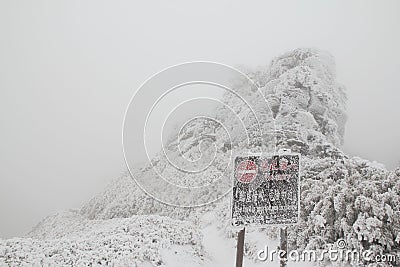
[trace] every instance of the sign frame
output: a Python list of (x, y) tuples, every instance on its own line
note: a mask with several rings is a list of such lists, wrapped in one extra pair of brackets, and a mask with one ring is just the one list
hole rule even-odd
[[(262, 229), (270, 227), (286, 227), (297, 224), (300, 219), (300, 212), (301, 204), (300, 206), (301, 194), (301, 154), (296, 152), (292, 152), (289, 150), (281, 150), (276, 153), (235, 153), (233, 158), (232, 171), (231, 177), (233, 177), (232, 182), (232, 188), (230, 200), (230, 226), (236, 229), (246, 227)], [(266, 224), (258, 223), (249, 223), (235, 224), (233, 216), (234, 196), (233, 197), (234, 191), (235, 183), (237, 183), (236, 178), (236, 166), (235, 162), (237, 158), (261, 157), (267, 159), (272, 159), (277, 156), (298, 156), (298, 166), (297, 189), (297, 205), (296, 222), (292, 223), (291, 222), (283, 223), (264, 223)]]

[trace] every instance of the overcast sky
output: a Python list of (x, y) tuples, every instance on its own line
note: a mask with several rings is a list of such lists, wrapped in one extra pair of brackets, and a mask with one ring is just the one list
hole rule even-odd
[(144, 80), (166, 67), (186, 61), (207, 60), (233, 65), (242, 64), (252, 66), (268, 64), (272, 57), (298, 47), (314, 47), (329, 51), (335, 56), (339, 81), (347, 87), (348, 101), (348, 117), (344, 150), (348, 153), (384, 163), (390, 169), (400, 164), (399, 120), (400, 108), (400, 74), (399, 1), (287, 1), (283, 2), (255, 1), (143, 1), (139, 4), (132, 1), (3, 1), (0, 7), (0, 237), (22, 236), (42, 218), (67, 208), (77, 208), (105, 187), (112, 178), (118, 176), (125, 168), (121, 146), (121, 128), (125, 109), (132, 95)]

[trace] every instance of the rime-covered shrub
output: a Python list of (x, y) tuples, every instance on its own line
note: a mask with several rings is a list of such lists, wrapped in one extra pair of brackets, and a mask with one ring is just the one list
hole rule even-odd
[(202, 236), (198, 229), (191, 223), (155, 215), (149, 216), (135, 216), (125, 219), (89, 220), (81, 218), (76, 213), (69, 216), (63, 216), (63, 220), (58, 220), (56, 226), (51, 224), (55, 222), (51, 220), (44, 222), (49, 225), (42, 225), (42, 229), (48, 229), (48, 234), (43, 233), (35, 238), (17, 238), (6, 240), (0, 240), (0, 266), (136, 266), (146, 262), (154, 266), (165, 266), (162, 251), (170, 249), (174, 246), (180, 247), (179, 251), (187, 251), (195, 261), (202, 262), (203, 258)]
[(289, 228), (289, 244), (290, 248), (307, 249), (321, 249), (333, 244), (340, 239), (344, 239), (347, 244), (347, 249), (370, 250), (376, 255), (390, 254), (400, 250), (400, 168), (389, 173), (380, 167), (368, 161), (357, 158), (346, 159), (338, 161), (330, 158), (322, 159), (306, 160), (301, 179), (301, 216), (299, 224)]

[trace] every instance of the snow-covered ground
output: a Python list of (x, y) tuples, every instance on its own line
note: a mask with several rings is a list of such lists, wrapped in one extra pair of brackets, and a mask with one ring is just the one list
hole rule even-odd
[[(230, 267), (235, 266), (236, 258), (236, 239), (227, 239), (215, 223), (218, 218), (214, 212), (209, 212), (203, 216), (202, 224), (203, 242), (205, 254), (209, 259), (209, 261), (206, 266), (213, 267)], [(264, 249), (266, 245), (271, 249), (276, 249), (279, 245), (279, 240), (269, 238), (257, 228), (255, 228), (245, 233), (245, 247), (246, 245), (246, 239), (251, 240), (252, 244), (259, 250)], [(253, 257), (247, 257), (245, 254), (243, 262), (243, 267), (263, 267), (267, 266), (274, 267), (279, 267), (280, 263), (278, 259), (262, 261), (255, 260)], [(297, 262), (289, 261), (288, 266), (302, 267), (307, 266), (314, 266), (315, 264), (308, 262)]]

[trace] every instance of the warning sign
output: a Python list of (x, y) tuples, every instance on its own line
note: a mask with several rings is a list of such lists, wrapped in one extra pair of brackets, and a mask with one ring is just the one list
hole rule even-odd
[(232, 208), (232, 225), (243, 225), (290, 224), (297, 223), (299, 214), (299, 154), (287, 154), (268, 157), (254, 156), (236, 157), (235, 162), (235, 166)]
[(236, 168), (236, 178), (239, 182), (244, 183), (249, 183), (253, 181), (256, 176), (257, 172), (257, 166), (255, 162), (251, 160), (244, 160), (240, 162)]

